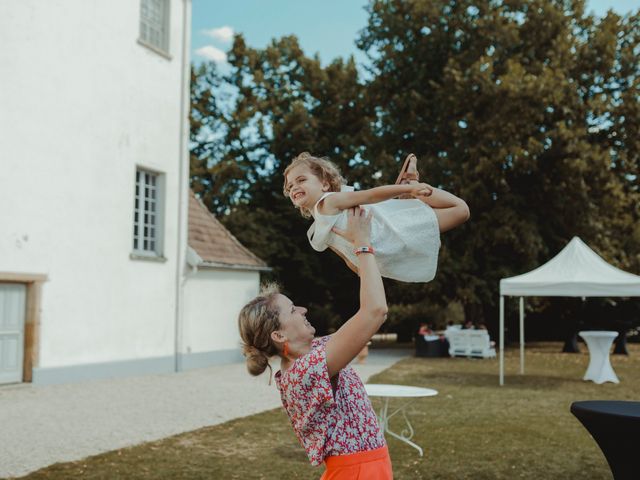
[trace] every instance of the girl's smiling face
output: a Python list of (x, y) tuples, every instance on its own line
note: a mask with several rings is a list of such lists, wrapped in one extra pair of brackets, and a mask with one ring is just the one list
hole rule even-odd
[(295, 167), (290, 170), (287, 175), (287, 187), (289, 196), (295, 207), (312, 211), (314, 206), (324, 193), (328, 191), (330, 187), (328, 183), (323, 181), (313, 173), (308, 166), (303, 164)]

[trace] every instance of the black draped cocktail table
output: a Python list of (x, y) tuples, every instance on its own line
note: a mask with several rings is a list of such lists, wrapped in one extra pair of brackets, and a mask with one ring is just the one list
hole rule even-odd
[(640, 464), (638, 463), (640, 438), (640, 402), (622, 401), (581, 401), (572, 403), (570, 410), (580, 421), (589, 432), (600, 447), (606, 458), (616, 480), (640, 480)]

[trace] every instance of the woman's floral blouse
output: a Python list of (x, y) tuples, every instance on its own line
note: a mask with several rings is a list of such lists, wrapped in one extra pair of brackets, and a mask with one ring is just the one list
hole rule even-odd
[(311, 352), (297, 359), (285, 372), (278, 371), (275, 376), (283, 405), (290, 419), (298, 439), (306, 451), (312, 465), (320, 465), (327, 456), (351, 454), (375, 449), (385, 446), (385, 440), (380, 430), (376, 416), (361, 380), (353, 368), (348, 366), (341, 370), (337, 376), (337, 387), (333, 389), (328, 373), (325, 348), (330, 336), (313, 339)]

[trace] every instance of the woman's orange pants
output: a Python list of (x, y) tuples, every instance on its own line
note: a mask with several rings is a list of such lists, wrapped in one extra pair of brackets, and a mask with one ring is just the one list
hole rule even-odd
[(391, 462), (387, 446), (385, 446), (374, 450), (345, 455), (333, 456), (325, 458), (326, 469), (320, 480), (392, 480), (393, 476)]

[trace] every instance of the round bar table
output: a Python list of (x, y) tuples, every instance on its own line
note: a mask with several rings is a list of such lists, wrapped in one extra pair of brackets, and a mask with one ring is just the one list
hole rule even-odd
[(584, 339), (589, 351), (590, 361), (583, 380), (590, 380), (597, 384), (601, 384), (607, 382), (620, 383), (610, 363), (609, 352), (614, 339), (618, 336), (618, 332), (612, 331), (581, 331), (577, 333)]
[[(406, 407), (418, 398), (438, 395), (437, 391), (432, 389), (410, 386), (387, 384), (366, 384), (365, 388), (369, 397), (381, 397), (382, 401), (382, 405), (378, 418), (380, 426), (383, 431), (418, 450), (420, 456), (423, 456), (423, 449), (418, 445), (411, 441), (415, 432), (406, 415)], [(406, 425), (399, 434), (389, 429), (389, 421), (394, 415), (401, 413)], [(389, 402), (390, 398), (398, 398), (409, 399), (402, 404), (390, 413), (389, 410)]]
[(640, 467), (638, 463), (638, 438), (640, 438), (640, 402), (622, 401), (581, 401), (572, 403), (570, 410), (586, 428), (600, 447), (608, 462), (615, 480), (637, 480), (640, 476)]

